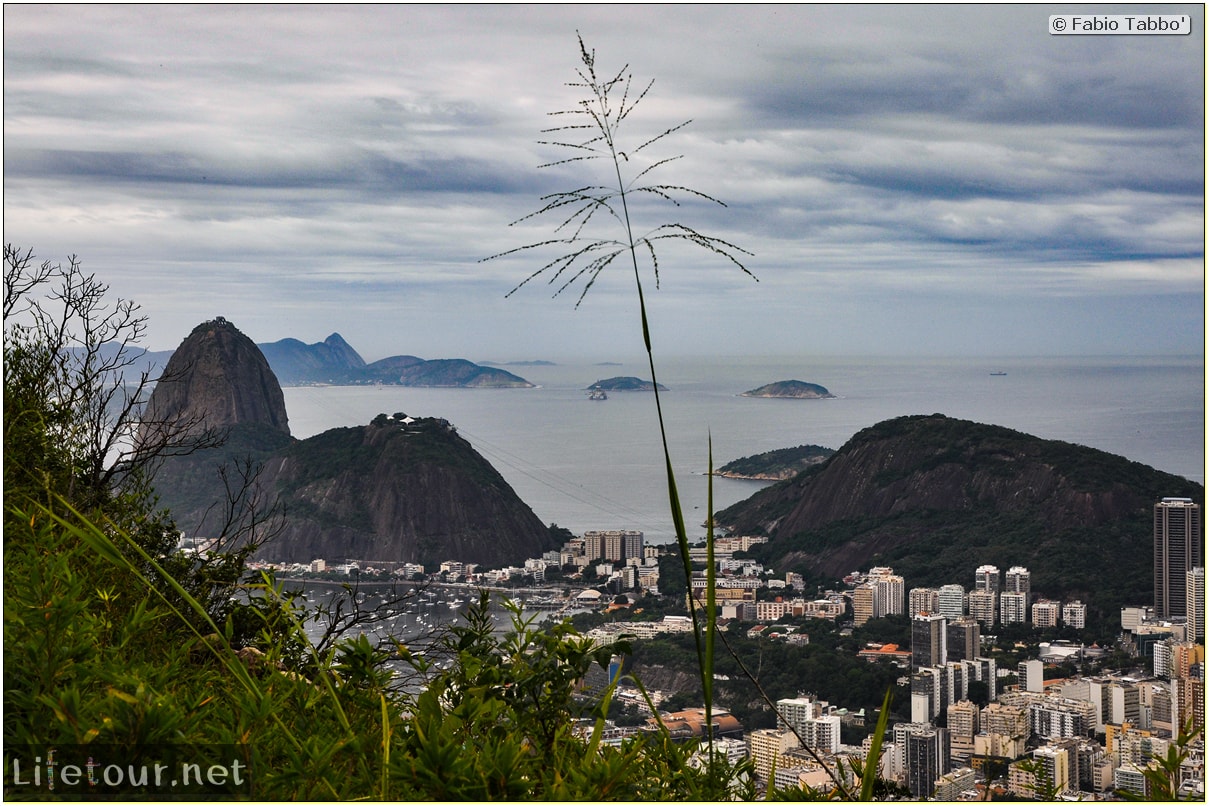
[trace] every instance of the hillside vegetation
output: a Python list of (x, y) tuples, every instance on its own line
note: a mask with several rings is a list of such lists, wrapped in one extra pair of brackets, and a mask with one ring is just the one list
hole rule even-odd
[(1089, 618), (1114, 619), (1124, 604), (1148, 604), (1152, 598), (1152, 505), (1167, 495), (1189, 497), (1203, 504), (1202, 485), (1099, 450), (936, 414), (891, 419), (858, 432), (828, 460), (716, 514), (717, 522), (738, 533), (768, 535), (771, 540), (753, 552), (779, 569), (796, 570), (828, 585), (851, 571), (887, 564), (903, 575), (909, 588), (955, 582), (971, 588), (974, 569), (983, 563), (1030, 568), (1033, 590), (1055, 598), (1076, 596), (1089, 604)]
[[(722, 760), (701, 769), (688, 762), (697, 746), (674, 744), (665, 732), (651, 731), (617, 746), (603, 743), (604, 716), (613, 687), (582, 697), (577, 682), (625, 647), (593, 647), (565, 623), (534, 628), (513, 611), (511, 624), (497, 629), (485, 592), (463, 622), (424, 644), (374, 643), (342, 617), (347, 633), (314, 644), (302, 624), (317, 615), (267, 576), (246, 572), (244, 551), (177, 553), (173, 516), (158, 507), (145, 482), (154, 459), (208, 445), (180, 432), (125, 460), (120, 473), (106, 463), (110, 435), (131, 432), (134, 407), (110, 406), (123, 390), (114, 384), (113, 362), (92, 360), (113, 336), (127, 346), (141, 330), (132, 306), (101, 307), (105, 289), (72, 267), (31, 266), (32, 257), (6, 249), (6, 290), (4, 362), (4, 731), (6, 800), (112, 800), (241, 799), (253, 801), (360, 800), (510, 800), (601, 801), (716, 800), (736, 784), (736, 768)], [(20, 306), (20, 295), (60, 278), (73, 290), (65, 315), (41, 316), (36, 305)], [(405, 440), (397, 421), (371, 424), (362, 437)], [(325, 456), (357, 443), (335, 438), (314, 450)], [(207, 775), (174, 789), (186, 763)], [(356, 614), (357, 590), (338, 597), (345, 616)], [(34, 324), (23, 328), (9, 321), (10, 311), (30, 313)], [(82, 774), (86, 764), (100, 764), (95, 786)], [(86, 361), (66, 348), (82, 343)], [(735, 796), (750, 800), (752, 789), (739, 787)], [(290, 439), (274, 428), (273, 440)]]

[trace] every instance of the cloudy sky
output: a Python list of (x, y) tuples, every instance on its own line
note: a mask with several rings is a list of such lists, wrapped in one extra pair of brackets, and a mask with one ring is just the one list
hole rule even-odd
[[(369, 361), (392, 354), (496, 360), (579, 357), (630, 359), (642, 355), (632, 272), (621, 263), (609, 266), (577, 309), (578, 285), (559, 296), (539, 279), (506, 298), (514, 286), (556, 254), (539, 250), (483, 263), (484, 257), (554, 236), (559, 217), (513, 222), (536, 209), (543, 194), (611, 181), (604, 162), (537, 167), (566, 155), (541, 141), (551, 112), (575, 107), (579, 30), (607, 75), (629, 66), (637, 86), (654, 85), (620, 130), (623, 151), (689, 118), (693, 122), (641, 153), (679, 158), (646, 175), (653, 182), (691, 187), (726, 203), (638, 204), (632, 211), (639, 232), (676, 222), (739, 245), (757, 282), (707, 251), (670, 244), (660, 257), (660, 288), (648, 294), (658, 354), (1089, 354), (1202, 353), (1204, 346), (1204, 6), (785, 6), (715, 5), (61, 6), (6, 4), (4, 10), (4, 239), (58, 261), (72, 254), (150, 317), (147, 347), (171, 349), (199, 322), (222, 314), (259, 343), (291, 337), (314, 343), (338, 330)], [(1190, 36), (1051, 36), (1048, 14), (1078, 11), (1191, 13)], [(588, 230), (593, 237), (620, 238), (617, 229)], [(638, 154), (622, 168), (642, 170)]]

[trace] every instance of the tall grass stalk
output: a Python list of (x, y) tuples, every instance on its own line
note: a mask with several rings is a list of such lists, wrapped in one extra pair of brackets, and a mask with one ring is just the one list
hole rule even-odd
[[(555, 137), (540, 143), (569, 151), (572, 155), (538, 167), (549, 167), (600, 160), (607, 164), (608, 183), (590, 185), (542, 196), (542, 207), (513, 224), (549, 214), (556, 214), (562, 219), (555, 229), (556, 237), (501, 252), (484, 260), (551, 248), (563, 250), (513, 288), (509, 295), (541, 275), (556, 286), (555, 297), (578, 282), (583, 286), (576, 304), (577, 308), (604, 269), (620, 257), (628, 256), (636, 288), (642, 336), (650, 373), (664, 459), (670, 512), (684, 569), (706, 713), (711, 765), (713, 757), (712, 699), (712, 655), (715, 632), (712, 549), (712, 519), (707, 539), (710, 562), (707, 574), (707, 600), (704, 618), (692, 591), (692, 567), (687, 536), (664, 419), (639, 254), (649, 257), (655, 283), (659, 286), (658, 248), (669, 242), (687, 242), (725, 259), (755, 280), (740, 258), (752, 254), (725, 240), (706, 235), (678, 221), (662, 224), (637, 235), (631, 215), (631, 199), (648, 196), (680, 207), (679, 198), (693, 198), (725, 207), (719, 199), (682, 185), (650, 182), (651, 174), (681, 157), (648, 158), (645, 150), (692, 122), (678, 123), (628, 149), (621, 139), (621, 125), (650, 91), (653, 81), (638, 90), (626, 65), (610, 78), (597, 74), (595, 51), (588, 49), (577, 34), (580, 53), (579, 81), (567, 85), (585, 92), (574, 108), (551, 114), (571, 121), (542, 131)], [(602, 216), (614, 223), (605, 230), (622, 235), (597, 235), (587, 227)]]

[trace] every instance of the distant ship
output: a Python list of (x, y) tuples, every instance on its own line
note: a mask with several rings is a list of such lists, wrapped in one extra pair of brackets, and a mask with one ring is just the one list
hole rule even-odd
[(608, 400), (606, 392), (602, 389), (595, 389), (590, 392), (587, 399), (594, 400)]
[(1006, 372), (1002, 371), (994, 371), (990, 372), (991, 377), (992, 376), (1006, 376), (1007, 374)]

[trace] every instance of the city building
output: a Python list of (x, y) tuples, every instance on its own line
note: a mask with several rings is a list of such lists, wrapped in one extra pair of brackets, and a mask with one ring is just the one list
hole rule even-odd
[(1053, 800), (1069, 788), (1070, 784), (1069, 773), (1070, 767), (1069, 752), (1066, 748), (1048, 745), (1035, 749), (1029, 763), (1017, 761), (1009, 766), (1008, 790), (1018, 796), (1039, 800)]
[(998, 593), (1000, 590), (1000, 580), (998, 567), (988, 564), (977, 567), (975, 574), (975, 583), (974, 590)]
[(984, 733), (995, 734), (1012, 737), (1019, 737), (1024, 740), (1028, 739), (1029, 734), (1027, 709), (1020, 706), (1003, 704), (998, 702), (992, 702), (981, 710), (980, 725)]
[[(776, 707), (779, 728), (791, 727), (797, 730), (809, 720), (816, 718), (822, 714), (822, 706), (819, 701), (809, 697), (797, 697), (777, 700)], [(799, 735), (804, 731), (799, 730)]]
[(876, 586), (871, 584), (864, 583), (853, 588), (852, 599), (854, 619), (854, 626), (858, 627), (863, 626), (866, 622), (875, 617), (878, 607), (877, 597), (878, 593)]
[(1134, 725), (1138, 725), (1140, 721), (1140, 692), (1135, 684), (1117, 680), (1111, 680), (1100, 686), (1101, 702), (1100, 712), (1105, 725), (1112, 724), (1121, 725), (1127, 723)]
[(950, 769), (948, 733), (946, 729), (928, 726), (922, 728), (918, 727), (908, 732), (905, 737), (906, 783), (913, 797), (924, 799), (933, 798), (937, 780)]
[(1152, 606), (1140, 607), (1135, 606), (1133, 607), (1126, 606), (1121, 609), (1121, 626), (1123, 631), (1130, 632), (1136, 632), (1139, 627), (1145, 622), (1152, 620), (1155, 615), (1155, 610)]
[(1149, 784), (1143, 768), (1131, 763), (1124, 763), (1114, 771), (1113, 782), (1114, 788), (1120, 790), (1128, 790), (1145, 800), (1149, 795)]
[(999, 610), (1001, 622), (1005, 624), (1018, 623), (1025, 623), (1028, 618), (1028, 610), (1031, 592), (1031, 576), (1029, 570), (1021, 566), (1012, 566), (1006, 573), (1004, 579), (1004, 585), (999, 597), (1000, 605)]
[(1154, 506), (1154, 597), (1155, 616), (1160, 619), (1187, 616), (1186, 574), (1191, 568), (1203, 567), (1200, 507), (1190, 499), (1172, 497), (1163, 499)]
[(866, 582), (875, 586), (877, 590), (875, 617), (879, 618), (888, 615), (903, 615), (905, 611), (905, 585), (902, 577), (893, 573), (893, 569), (888, 567), (873, 567), (866, 578)]
[(1046, 628), (1057, 627), (1058, 625), (1061, 608), (1058, 602), (1047, 600), (1040, 600), (1032, 604), (1031, 608), (1032, 622), (1035, 628)]
[(808, 697), (800, 697), (777, 700), (778, 728), (789, 728), (795, 731), (804, 746), (832, 754), (838, 753), (840, 749), (840, 738), (841, 718), (837, 715), (825, 715), (823, 711), (827, 704)]
[(1027, 619), (1029, 594), (1015, 591), (1004, 591), (999, 594), (999, 613), (1001, 624), (1026, 623)]
[(908, 594), (909, 606), (909, 612), (913, 615), (923, 614), (928, 615), (939, 613), (939, 591), (935, 588), (912, 588)]
[(958, 769), (943, 775), (936, 780), (933, 798), (940, 802), (952, 802), (969, 799), (963, 797), (964, 793), (976, 792), (976, 774), (974, 770), (966, 765)]
[(993, 591), (981, 590), (974, 590), (969, 593), (967, 598), (968, 602), (969, 615), (987, 627), (994, 626), (997, 622), (997, 593)]
[(912, 632), (912, 668), (936, 667), (943, 664), (947, 661), (946, 628), (946, 619), (939, 615), (917, 615), (912, 618), (911, 626)]
[(1025, 691), (1032, 692), (1042, 692), (1044, 685), (1043, 679), (1044, 665), (1041, 660), (1026, 660), (1018, 663), (1017, 675), (1020, 688)]
[(1064, 625), (1077, 629), (1084, 629), (1086, 625), (1087, 605), (1079, 600), (1072, 600), (1074, 601), (1063, 603), (1061, 610), (1061, 618)]
[(1040, 697), (1028, 705), (1029, 727), (1033, 735), (1046, 739), (1084, 738), (1095, 732), (1096, 718), (1096, 709), (1091, 702), (1060, 697)]
[(1205, 597), (1205, 569), (1202, 565), (1188, 569), (1185, 576), (1186, 614), (1186, 639), (1193, 642), (1204, 641), (1205, 637), (1206, 602)]
[(1005, 573), (1003, 590), (1008, 592), (1030, 594), (1031, 592), (1031, 575), (1027, 568), (1020, 566), (1013, 566)]
[(959, 619), (966, 614), (965, 590), (960, 584), (948, 584), (941, 586), (938, 590), (938, 612), (950, 620)]
[(1202, 678), (1189, 678), (1178, 677), (1171, 680), (1172, 701), (1173, 711), (1172, 717), (1175, 724), (1182, 725), (1191, 720), (1194, 729), (1203, 731), (1205, 727), (1205, 713), (1204, 682)]
[(959, 617), (955, 619), (946, 622), (946, 661), (954, 661), (973, 660), (979, 656), (981, 632), (979, 623), (976, 619), (968, 617)]
[(976, 704), (967, 700), (961, 700), (949, 706), (947, 710), (947, 726), (950, 736), (950, 750), (953, 763), (969, 764), (974, 751), (974, 738), (979, 732), (979, 709)]
[(787, 766), (781, 761), (785, 752), (799, 746), (797, 738), (792, 731), (785, 729), (758, 729), (747, 733), (748, 754), (752, 761), (758, 775), (767, 780), (775, 767)]

